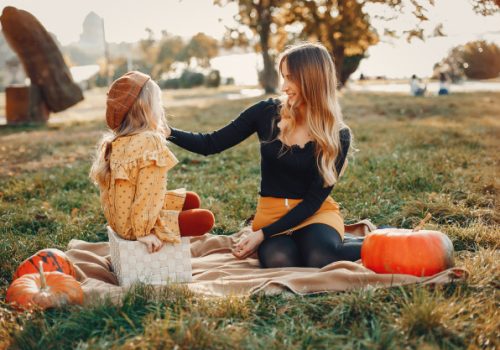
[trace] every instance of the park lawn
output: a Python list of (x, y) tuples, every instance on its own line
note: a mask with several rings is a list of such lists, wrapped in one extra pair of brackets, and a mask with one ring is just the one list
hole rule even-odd
[[(17, 313), (3, 302), (12, 274), (22, 260), (42, 248), (53, 247), (63, 250), (72, 238), (94, 241), (106, 240), (105, 221), (99, 205), (98, 193), (87, 177), (94, 146), (104, 129), (104, 122), (56, 124), (41, 128), (1, 128), (0, 136), (0, 347), (61, 349), (77, 347), (81, 349), (110, 348), (139, 349), (171, 347), (201, 349), (287, 349), (490, 348), (500, 347), (499, 283), (500, 277), (498, 183), (494, 176), (499, 173), (500, 93), (474, 93), (437, 97), (414, 98), (402, 95), (345, 93), (341, 100), (346, 121), (354, 132), (356, 152), (345, 175), (334, 190), (333, 196), (341, 205), (347, 222), (369, 217), (375, 224), (412, 227), (429, 211), (434, 219), (427, 226), (447, 233), (455, 245), (457, 266), (469, 270), (468, 280), (435, 287), (421, 286), (302, 296), (256, 296), (207, 299), (198, 297), (182, 287), (170, 287), (157, 294), (146, 286), (138, 286), (119, 307), (106, 301), (87, 307), (71, 307), (39, 313)], [(230, 234), (238, 230), (254, 210), (259, 182), (258, 143), (254, 137), (220, 155), (204, 158), (171, 146), (181, 163), (169, 173), (169, 188), (187, 186), (201, 195), (205, 206), (216, 214), (216, 234)], [(169, 109), (171, 125), (189, 130), (211, 130), (224, 124), (257, 99), (225, 101)]]

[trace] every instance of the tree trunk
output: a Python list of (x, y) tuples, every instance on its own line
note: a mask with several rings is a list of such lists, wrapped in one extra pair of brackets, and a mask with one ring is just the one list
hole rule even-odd
[(350, 77), (358, 68), (360, 64), (361, 60), (365, 58), (365, 54), (359, 54), (355, 55), (344, 57), (344, 60), (342, 69), (342, 73), (344, 84), (345, 84)]
[(28, 86), (20, 85), (8, 86), (5, 91), (6, 95), (6, 117), (8, 125), (13, 125), (29, 123), (37, 123), (41, 124), (46, 123), (49, 117), (49, 111), (45, 103), (42, 98), (40, 88), (35, 85)]
[(272, 59), (267, 51), (263, 51), (262, 53), (264, 69), (261, 73), (260, 81), (267, 94), (276, 93), (278, 84), (278, 74), (274, 66), (274, 60)]
[(278, 85), (278, 74), (276, 70), (274, 65), (274, 61), (271, 57), (269, 53), (269, 39), (270, 35), (271, 15), (269, 8), (264, 8), (258, 12), (260, 12), (259, 35), (263, 61), (263, 70), (260, 75), (259, 80), (261, 84), (265, 90), (265, 93), (275, 93)]
[(347, 78), (343, 72), (345, 53), (345, 49), (342, 45), (338, 45), (336, 46), (332, 46), (334, 47), (333, 52), (333, 56), (337, 78), (338, 84), (338, 88), (341, 89), (344, 85), (348, 78), (348, 75)]
[(5, 38), (12, 48), (18, 55), (32, 84), (37, 85), (41, 91), (41, 96), (50, 110), (56, 112), (66, 109), (84, 99), (82, 93), (78, 85), (73, 82), (71, 75), (56, 44), (50, 35), (36, 18), (28, 12), (8, 6), (4, 8), (0, 20)]

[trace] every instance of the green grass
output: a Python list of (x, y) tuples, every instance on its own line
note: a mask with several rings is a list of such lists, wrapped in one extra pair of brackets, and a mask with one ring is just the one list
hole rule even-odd
[[(499, 347), (498, 283), (500, 275), (498, 196), (498, 156), (500, 125), (500, 93), (456, 94), (443, 97), (413, 98), (399, 95), (346, 93), (341, 100), (346, 121), (353, 130), (358, 151), (351, 160), (346, 174), (333, 193), (347, 221), (369, 218), (376, 224), (412, 227), (429, 211), (434, 218), (428, 226), (446, 232), (454, 243), (457, 265), (470, 271), (469, 280), (440, 287), (411, 287), (326, 294), (306, 297), (283, 295), (203, 299), (180, 287), (166, 288), (158, 293), (145, 286), (131, 292), (120, 307), (106, 300), (86, 307), (72, 307), (40, 313), (18, 313), (2, 302), (13, 272), (22, 260), (42, 248), (51, 247), (63, 249), (72, 238), (94, 241), (106, 240), (105, 221), (99, 205), (98, 192), (87, 177), (95, 144), (104, 128), (104, 122), (83, 122), (51, 125), (40, 128), (0, 128), (0, 334), (0, 348), (9, 344), (14, 348), (80, 349), (119, 348), (132, 349), (177, 348), (286, 349), (491, 348)], [(238, 230), (255, 209), (259, 180), (258, 144), (254, 137), (219, 155), (205, 158), (171, 146), (181, 163), (169, 173), (169, 188), (184, 186), (199, 193), (204, 203), (216, 216), (215, 234), (229, 234)], [(170, 124), (183, 129), (206, 131), (223, 125), (256, 99), (241, 101), (214, 101), (208, 104), (170, 108)]]

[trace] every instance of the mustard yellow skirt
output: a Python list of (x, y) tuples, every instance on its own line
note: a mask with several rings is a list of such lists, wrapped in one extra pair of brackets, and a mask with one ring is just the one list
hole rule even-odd
[[(286, 214), (301, 202), (303, 199), (292, 199), (269, 197), (259, 197), (255, 216), (252, 225), (252, 229), (256, 231), (275, 222)], [(340, 212), (339, 205), (331, 197), (327, 197), (317, 212), (300, 224), (286, 231), (272, 235), (271, 237), (284, 234), (290, 235), (294, 231), (311, 224), (318, 223), (325, 224), (335, 229), (341, 235), (342, 239), (344, 235), (344, 222)]]

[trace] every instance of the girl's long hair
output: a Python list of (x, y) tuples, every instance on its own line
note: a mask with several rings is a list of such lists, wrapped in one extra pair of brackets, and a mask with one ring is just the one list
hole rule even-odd
[(284, 96), (279, 118), (286, 123), (280, 123), (280, 136), (285, 144), (289, 144), (288, 137), (296, 127), (299, 114), (299, 107), (302, 103), (305, 107), (305, 122), (312, 137), (316, 144), (315, 153), (319, 171), (324, 180), (324, 186), (331, 186), (337, 182), (339, 176), (335, 165), (335, 161), (341, 149), (340, 144), (339, 131), (344, 128), (349, 128), (344, 123), (340, 106), (337, 97), (337, 80), (334, 63), (331, 56), (323, 45), (315, 43), (305, 43), (290, 47), (281, 54), (279, 61), (279, 70), (282, 74), (282, 65), (286, 61), (291, 80), (300, 88), (300, 95), (293, 105)]
[(114, 130), (110, 130), (104, 135), (99, 143), (92, 167), (89, 175), (93, 182), (101, 188), (109, 185), (110, 175), (110, 159), (112, 147), (112, 142), (120, 137), (133, 135), (145, 131), (158, 131), (160, 135), (166, 125), (166, 121), (161, 100), (161, 90), (157, 84), (150, 79), (143, 87), (137, 99), (118, 128)]

